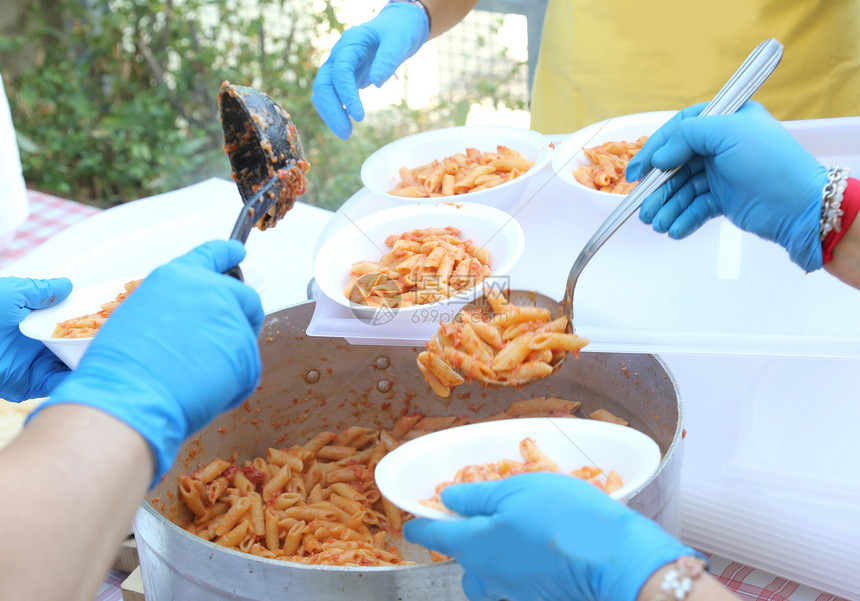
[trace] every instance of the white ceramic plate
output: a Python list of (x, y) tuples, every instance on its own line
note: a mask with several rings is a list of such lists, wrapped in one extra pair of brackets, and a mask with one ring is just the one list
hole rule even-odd
[[(427, 131), (405, 137), (384, 146), (369, 156), (362, 165), (361, 176), (363, 184), (373, 192), (397, 199), (401, 197), (388, 194), (400, 180), (399, 169), (403, 167), (414, 168), (459, 153), (464, 153), (469, 146), (485, 152), (496, 152), (498, 145), (503, 145), (517, 151), (535, 163), (530, 169), (515, 179), (489, 189), (471, 192), (446, 198), (489, 205), (502, 210), (510, 210), (519, 203), (531, 177), (549, 164), (552, 153), (548, 138), (538, 132), (526, 129), (498, 126), (460, 126)], [(415, 199), (401, 198), (406, 203)]]
[(642, 135), (650, 136), (662, 125), (677, 113), (675, 111), (656, 111), (615, 117), (590, 125), (572, 134), (556, 148), (551, 161), (553, 171), (567, 183), (574, 187), (577, 198), (589, 201), (599, 207), (613, 209), (625, 195), (599, 191), (583, 185), (573, 176), (573, 171), (580, 166), (590, 164), (583, 150), (584, 147), (593, 147), (609, 141), (619, 141), (634, 142)]
[[(138, 274), (128, 276), (81, 288), (75, 287), (69, 296), (63, 301), (51, 307), (32, 311), (19, 325), (19, 329), (25, 336), (41, 341), (71, 369), (75, 369), (93, 338), (61, 339), (53, 338), (52, 334), (57, 324), (68, 319), (98, 312), (103, 304), (115, 299), (117, 295), (124, 291), (124, 284), (130, 281), (146, 277)], [(266, 277), (257, 270), (243, 268), (245, 283), (259, 293), (268, 283)]]
[(48, 308), (32, 311), (19, 325), (20, 331), (26, 336), (40, 341), (71, 369), (75, 369), (93, 338), (53, 338), (52, 334), (57, 324), (68, 319), (98, 312), (103, 304), (114, 300), (124, 289), (124, 283), (143, 277), (139, 275), (130, 276), (75, 290), (63, 301)]
[(468, 465), (492, 463), (505, 459), (523, 461), (518, 447), (522, 439), (530, 436), (539, 448), (566, 473), (587, 465), (600, 467), (606, 473), (612, 470), (618, 471), (623, 483), (622, 488), (612, 493), (611, 497), (623, 502), (648, 482), (658, 469), (661, 459), (659, 447), (652, 438), (633, 428), (595, 420), (564, 418), (523, 418), (482, 423), (443, 430), (407, 442), (385, 456), (376, 467), (375, 476), (380, 492), (398, 507), (417, 516), (443, 520), (456, 520), (462, 517), (424, 506), (419, 502), (433, 497), (437, 484), (453, 479), (459, 469)]
[[(376, 309), (351, 303), (343, 293), (349, 281), (349, 272), (353, 263), (364, 260), (376, 261), (391, 250), (385, 244), (385, 238), (412, 230), (433, 227), (453, 226), (461, 230), (460, 237), (487, 249), (490, 255), (491, 277), (507, 275), (524, 249), (524, 233), (518, 222), (511, 216), (497, 209), (472, 203), (413, 202), (406, 205), (380, 211), (351, 223), (330, 238), (320, 249), (314, 261), (314, 275), (316, 283), (322, 293), (342, 306), (350, 308), (356, 316), (371, 319)], [(443, 305), (446, 311), (455, 313), (480, 293), (484, 284), (480, 283), (450, 299), (428, 304), (397, 309), (399, 315), (438, 310)]]

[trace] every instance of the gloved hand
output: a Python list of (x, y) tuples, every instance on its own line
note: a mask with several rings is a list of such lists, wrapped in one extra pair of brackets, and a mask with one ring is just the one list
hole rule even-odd
[(406, 539), (455, 558), (464, 569), (463, 588), (470, 601), (567, 601), (634, 601), (642, 585), (660, 566), (695, 552), (671, 537), (655, 523), (609, 497), (591, 484), (569, 476), (547, 473), (531, 473), (496, 481), (450, 486), (441, 493), (442, 502), (450, 509), (469, 518), (461, 521), (412, 520), (403, 525)]
[(121, 420), (140, 433), (150, 445), (156, 464), (154, 486), (171, 465), (182, 442), (222, 412), (236, 406), (255, 390), (261, 371), (257, 335), (264, 316), (259, 297), (254, 290), (222, 272), (240, 263), (245, 254), (244, 246), (236, 241), (211, 241), (153, 271), (122, 303), (99, 330), (77, 368), (32, 415), (56, 404), (73, 403), (97, 408)]
[(685, 238), (711, 218), (722, 214), (740, 228), (777, 243), (786, 249), (793, 261), (808, 272), (823, 267), (819, 236), (823, 186), (827, 180), (827, 170), (794, 139), (788, 131), (757, 102), (749, 101), (735, 115), (698, 117), (705, 104), (685, 108), (655, 133), (629, 163), (626, 174), (629, 182), (641, 178), (651, 166), (668, 170), (689, 161), (671, 180), (644, 201), (640, 210), (640, 219), (662, 233), (667, 231), (672, 238)]
[(72, 283), (67, 278), (59, 278), (42, 280), (11, 277), (0, 278), (0, 398), (15, 402), (46, 396), (65, 378), (70, 369), (39, 341), (24, 336), (18, 329), (18, 324), (34, 309), (45, 308), (66, 298), (72, 290)]
[(334, 46), (329, 57), (318, 71), (313, 86), (313, 103), (321, 117), (333, 132), (342, 139), (348, 139), (352, 132), (352, 124), (350, 117), (356, 121), (362, 121), (365, 115), (358, 91), (373, 84), (379, 87), (393, 75), (397, 68), (420, 48), (429, 36), (429, 24), (427, 16), (422, 8), (414, 4), (399, 2), (388, 4), (372, 19), (364, 24), (347, 29)]

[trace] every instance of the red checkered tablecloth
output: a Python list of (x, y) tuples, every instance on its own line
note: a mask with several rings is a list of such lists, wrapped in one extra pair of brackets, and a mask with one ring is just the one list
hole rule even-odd
[(18, 260), (51, 237), (67, 227), (100, 211), (100, 209), (40, 192), (28, 190), (29, 217), (18, 229), (8, 247), (0, 253), (0, 270)]
[(818, 591), (809, 587), (798, 584), (792, 581), (721, 557), (710, 556), (710, 572), (727, 588), (743, 601), (847, 601), (846, 599)]
[[(0, 269), (19, 259), (48, 239), (74, 223), (97, 213), (99, 209), (39, 192), (29, 191), (30, 217), (18, 230), (9, 247), (0, 254)], [(711, 573), (742, 601), (848, 601), (843, 598), (828, 594), (757, 569), (717, 556), (711, 556)], [(121, 584), (128, 574), (112, 569), (107, 575), (98, 592), (96, 601), (122, 601)]]
[(128, 573), (117, 570), (110, 570), (107, 575), (98, 592), (95, 601), (123, 601), (123, 597), (121, 587), (123, 581), (128, 577)]
[[(847, 601), (846, 599), (817, 591), (794, 582), (720, 557), (710, 556), (710, 572), (722, 584), (736, 595), (741, 601)], [(122, 601), (121, 584), (127, 575), (124, 571), (111, 570), (105, 580), (95, 601)]]

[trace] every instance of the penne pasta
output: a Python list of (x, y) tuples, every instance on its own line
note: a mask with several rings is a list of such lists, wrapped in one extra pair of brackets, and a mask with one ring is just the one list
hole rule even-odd
[(414, 168), (400, 167), (399, 172), (400, 180), (389, 194), (406, 197), (454, 196), (492, 187), (511, 181), (530, 169), (535, 164), (519, 152), (503, 145), (497, 145), (496, 152), (484, 152), (476, 148), (467, 148), (465, 153), (457, 153)]
[(290, 480), (292, 475), (290, 467), (287, 463), (282, 466), (278, 467), (274, 474), (270, 476), (268, 480), (265, 484), (262, 491), (262, 495), (267, 501), (280, 494), (280, 493)]
[(532, 381), (544, 378), (550, 375), (553, 371), (553, 367), (547, 363), (540, 361), (528, 361), (519, 364), (505, 374), (508, 381), (515, 386), (524, 385)]
[(204, 483), (208, 483), (210, 482), (222, 474), (230, 465), (227, 461), (220, 459), (215, 459), (206, 466), (193, 474), (194, 478)]
[(552, 318), (550, 311), (544, 308), (512, 305), (500, 292), (487, 290), (484, 295), (493, 311), (487, 312), (471, 306), (461, 310), (452, 322), (440, 324), (439, 330), (426, 344), (426, 350), (420, 352), (415, 359), (419, 369), (434, 393), (443, 398), (451, 396), (451, 389), (468, 379), (490, 384), (518, 386), (549, 376), (568, 352), (576, 353), (588, 343), (587, 339), (566, 332), (568, 321), (566, 317)]
[[(468, 423), (536, 415), (577, 417), (571, 414), (581, 408), (579, 402), (552, 397), (536, 397), (515, 402), (504, 412), (481, 419), (468, 415), (425, 416), (415, 413), (401, 415), (389, 429), (350, 426), (338, 431), (321, 431), (303, 444), (265, 450), (265, 455), (240, 462), (217, 459), (189, 474), (177, 478), (178, 500), (191, 511), (184, 524), (176, 522), (191, 534), (246, 553), (290, 562), (354, 566), (398, 565), (406, 563), (389, 541), (389, 535), (396, 535), (411, 516), (382, 497), (374, 479), (375, 467), (385, 454), (398, 447), (401, 442), (427, 433)], [(584, 466), (580, 476), (612, 490), (621, 483), (616, 474), (606, 475)], [(551, 469), (553, 464), (536, 446), (524, 441), (522, 454), (527, 461)], [(481, 477), (479, 466), (471, 466), (464, 474), (468, 482)], [(513, 473), (517, 463), (507, 460), (499, 464), (501, 470)], [(447, 559), (437, 555), (434, 560)]]
[(584, 186), (601, 191), (622, 194), (629, 193), (635, 186), (637, 182), (627, 182), (625, 172), (628, 162), (642, 147), (647, 140), (648, 136), (642, 136), (634, 142), (612, 141), (590, 148), (582, 148), (589, 161), (588, 164), (581, 165), (572, 171), (574, 178)]
[[(467, 465), (457, 471), (452, 480), (439, 483), (435, 488), (435, 496), (420, 501), (422, 505), (451, 513), (441, 502), (440, 495), (443, 490), (453, 484), (491, 481), (498, 480), (525, 473), (542, 472), (563, 473), (558, 465), (538, 448), (534, 440), (527, 437), (520, 442), (519, 448), (522, 461), (503, 459), (498, 462), (478, 465)], [(623, 484), (619, 474), (613, 470), (607, 478), (601, 478), (602, 470), (592, 466), (584, 466), (568, 474), (587, 481), (608, 494), (620, 488)]]
[(179, 479), (179, 485), (178, 490), (180, 497), (184, 503), (196, 516), (203, 516), (207, 511), (204, 501), (205, 496), (202, 491), (205, 489), (205, 484), (189, 476), (184, 476)]
[(601, 408), (601, 409), (596, 410), (589, 414), (589, 418), (601, 421), (605, 421), (626, 426), (630, 425), (628, 421), (615, 415), (606, 409)]
[(512, 340), (499, 351), (492, 360), (491, 367), (497, 371), (510, 371), (522, 363), (531, 351), (531, 344), (534, 337), (533, 333), (526, 333)]
[(214, 542), (219, 545), (227, 547), (236, 547), (245, 539), (245, 535), (248, 529), (248, 526), (246, 522), (242, 522), (227, 532), (223, 535), (218, 537)]
[(418, 229), (387, 237), (385, 243), (391, 250), (383, 255), (378, 261), (361, 261), (354, 263), (350, 270), (349, 281), (343, 294), (353, 303), (377, 307), (398, 307), (428, 304), (454, 295), (481, 282), (491, 273), (489, 252), (470, 241), (459, 239), (460, 231), (456, 228), (450, 227)]
[(113, 312), (140, 284), (143, 280), (128, 281), (124, 286), (124, 290), (117, 295), (115, 299), (101, 305), (101, 309), (96, 313), (69, 319), (57, 324), (52, 334), (52, 338), (86, 338), (95, 336), (98, 330)]
[(519, 401), (515, 401), (506, 412), (510, 417), (517, 417), (522, 415), (543, 412), (548, 415), (565, 414), (570, 414), (578, 410), (581, 406), (581, 402), (577, 401), (570, 401), (553, 397), (538, 397)]

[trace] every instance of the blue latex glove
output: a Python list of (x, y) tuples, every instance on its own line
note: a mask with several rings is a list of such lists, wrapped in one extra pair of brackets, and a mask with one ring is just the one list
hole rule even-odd
[(671, 180), (644, 201), (640, 210), (640, 219), (674, 238), (685, 238), (712, 217), (723, 215), (740, 228), (777, 243), (787, 250), (792, 260), (808, 272), (823, 267), (819, 234), (823, 187), (827, 180), (827, 170), (794, 139), (788, 131), (757, 102), (749, 101), (735, 115), (698, 117), (705, 104), (696, 105), (680, 112), (654, 134), (630, 162), (626, 173), (629, 182), (640, 178), (652, 166), (668, 170), (689, 161)]
[(412, 520), (403, 525), (406, 539), (455, 558), (465, 570), (462, 588), (471, 601), (598, 601), (634, 601), (644, 583), (660, 567), (694, 551), (671, 537), (655, 523), (611, 498), (588, 482), (560, 474), (532, 473), (491, 482), (449, 486), (440, 495), (445, 506), (470, 519), (459, 521)]
[(329, 57), (318, 71), (313, 86), (313, 102), (320, 116), (333, 132), (342, 139), (348, 139), (353, 131), (350, 117), (356, 121), (362, 121), (365, 115), (358, 91), (367, 87), (372, 83), (379, 87), (393, 75), (397, 68), (420, 48), (429, 36), (429, 21), (422, 7), (405, 2), (389, 3), (372, 19), (364, 24), (347, 29), (334, 46)]
[(24, 336), (18, 329), (18, 324), (34, 309), (45, 308), (66, 298), (72, 290), (72, 283), (66, 278), (41, 280), (12, 277), (0, 278), (0, 398), (14, 402), (47, 396), (66, 376), (70, 369), (40, 342)]
[(244, 246), (236, 241), (212, 241), (155, 270), (129, 295), (99, 330), (77, 368), (33, 414), (57, 404), (74, 403), (97, 408), (121, 420), (140, 433), (150, 444), (156, 464), (153, 486), (170, 467), (182, 442), (221, 413), (236, 406), (252, 393), (258, 383), (261, 369), (257, 335), (264, 316), (259, 297), (254, 290), (222, 272), (240, 263), (245, 254)]

